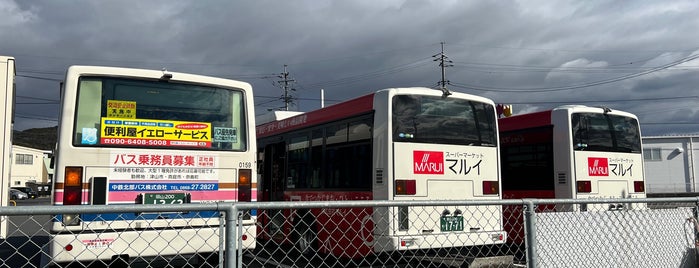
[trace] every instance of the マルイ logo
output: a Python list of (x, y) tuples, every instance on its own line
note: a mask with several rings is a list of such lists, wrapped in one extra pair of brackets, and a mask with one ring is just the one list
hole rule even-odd
[(606, 158), (599, 158), (589, 157), (588, 160), (588, 175), (591, 176), (609, 176), (609, 172), (608, 159)]
[(425, 151), (413, 151), (414, 174), (444, 174), (444, 157), (443, 152)]

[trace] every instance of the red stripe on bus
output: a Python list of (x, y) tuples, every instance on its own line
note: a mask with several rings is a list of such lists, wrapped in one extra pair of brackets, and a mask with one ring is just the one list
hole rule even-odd
[(266, 123), (256, 127), (257, 137), (260, 138), (284, 132), (318, 124), (346, 118), (351, 116), (358, 115), (369, 112), (373, 110), (373, 105), (374, 93), (326, 107), (321, 109), (298, 115), (282, 120)]
[(503, 132), (507, 131), (520, 129), (527, 128), (539, 127), (551, 125), (551, 110), (546, 111), (538, 112), (528, 114), (518, 115), (498, 119), (498, 123), (499, 131)]

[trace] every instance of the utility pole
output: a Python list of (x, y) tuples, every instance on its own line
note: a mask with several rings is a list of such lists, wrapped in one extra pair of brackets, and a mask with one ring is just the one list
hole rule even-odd
[(452, 94), (446, 89), (446, 85), (450, 83), (449, 82), (446, 78), (445, 71), (446, 67), (450, 67), (454, 66), (452, 61), (448, 59), (444, 52), (444, 42), (440, 42), (441, 48), (441, 52), (432, 56), (432, 57), (436, 58), (432, 61), (439, 61), (439, 65), (441, 69), (441, 81), (438, 82), (439, 86), (440, 84), (440, 89), (444, 92), (445, 96)]
[(293, 103), (293, 96), (291, 96), (290, 91), (295, 91), (295, 89), (291, 88), (290, 85), (291, 82), (295, 82), (295, 80), (291, 79), (289, 79), (289, 74), (287, 70), (287, 66), (285, 63), (283, 73), (279, 76), (278, 77), (283, 80), (277, 81), (281, 84), (284, 91), (284, 95), (280, 98), (283, 100), (284, 104), (284, 109), (285, 111), (289, 111), (289, 105)]

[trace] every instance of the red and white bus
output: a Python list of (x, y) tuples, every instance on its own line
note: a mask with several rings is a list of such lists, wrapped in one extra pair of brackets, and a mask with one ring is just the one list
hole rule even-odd
[[(500, 200), (500, 191), (497, 121), (493, 102), (486, 98), (455, 92), (450, 94), (427, 88), (390, 88), (317, 110), (262, 124), (257, 126), (260, 200), (271, 201), (386, 200)], [(381, 252), (448, 247), (503, 244), (507, 234), (503, 231), (501, 206), (406, 207), (347, 209), (325, 209), (260, 211), (258, 238), (297, 245), (301, 252), (321, 252), (340, 257), (355, 258)]]
[[(508, 198), (641, 198), (645, 198), (645, 192), (640, 130), (637, 117), (629, 113), (606, 108), (571, 105), (545, 111), (502, 118), (499, 119), (503, 189), (503, 197)], [(615, 207), (609, 209), (619, 209), (623, 207)]]
[[(623, 198), (645, 198), (645, 186), (640, 129), (637, 117), (630, 113), (606, 108), (577, 105), (567, 105), (550, 110), (501, 118), (499, 120), (502, 174), (503, 198), (510, 199), (535, 198), (580, 199)], [(510, 242), (519, 243), (523, 242), (523, 234), (521, 206), (507, 206), (504, 212)], [(602, 205), (598, 204), (583, 204), (581, 205), (548, 205), (537, 208), (543, 211), (593, 211), (630, 209), (629, 204)]]
[[(57, 145), (55, 153), (55, 175), (53, 185), (52, 204), (56, 206), (73, 206), (145, 204), (172, 204), (218, 202), (250, 202), (256, 199), (254, 110), (252, 88), (248, 83), (220, 78), (166, 71), (94, 66), (73, 66), (68, 69), (62, 92)], [(219, 251), (219, 225), (223, 223), (218, 211), (197, 212), (102, 214), (83, 213), (56, 215), (50, 225), (51, 236), (46, 246), (46, 262), (59, 265), (71, 262), (107, 262), (114, 258), (130, 260), (177, 256), (200, 256)], [(242, 248), (255, 247), (256, 215), (244, 215), (242, 222)]]

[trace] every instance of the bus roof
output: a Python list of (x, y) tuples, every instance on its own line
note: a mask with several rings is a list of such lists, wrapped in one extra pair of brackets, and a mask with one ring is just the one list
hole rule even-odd
[(281, 120), (301, 114), (303, 114), (303, 112), (295, 111), (273, 111), (268, 113), (260, 115), (255, 118), (256, 125), (261, 125), (269, 122)]
[(362, 114), (373, 110), (373, 104), (374, 92), (367, 95), (339, 103), (323, 108), (284, 119), (270, 122), (259, 125), (256, 128), (257, 137), (260, 138), (301, 128), (313, 125), (337, 120), (351, 116)]
[(546, 126), (551, 125), (551, 114), (552, 110), (548, 110), (546, 111), (536, 112), (532, 113), (517, 115), (512, 116), (498, 119), (498, 123), (499, 131), (508, 131), (526, 128), (530, 128)]

